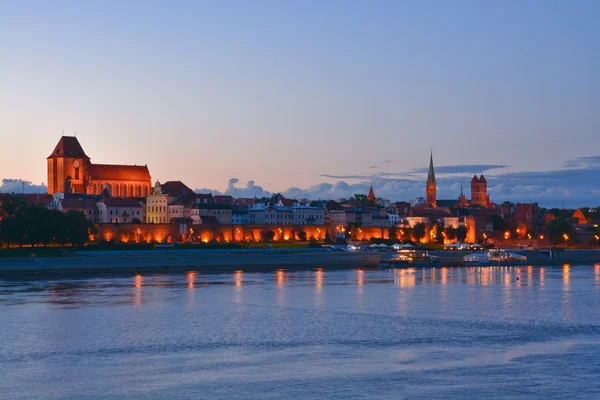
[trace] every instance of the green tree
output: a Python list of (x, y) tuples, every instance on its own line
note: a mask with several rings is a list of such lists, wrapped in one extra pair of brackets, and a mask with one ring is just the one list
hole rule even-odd
[(361, 203), (368, 203), (368, 199), (366, 195), (362, 194), (356, 194), (350, 199), (352, 202)]
[(416, 241), (419, 242), (425, 237), (426, 233), (426, 226), (424, 223), (420, 222), (413, 227), (413, 235)]
[(468, 231), (466, 226), (462, 225), (458, 227), (456, 231), (456, 235), (459, 242), (464, 242), (466, 239)]
[(441, 244), (445, 243), (444, 242), (444, 235), (443, 237), (444, 228), (443, 224), (439, 223), (436, 226), (436, 243)]
[(457, 229), (451, 226), (445, 229), (446, 238), (451, 241), (456, 239), (457, 237)]
[(72, 245), (80, 247), (84, 245), (87, 241), (89, 236), (88, 230), (89, 224), (87, 219), (82, 212), (73, 210), (69, 210), (66, 214), (68, 227), (69, 239)]
[(298, 238), (299, 241), (303, 242), (307, 240), (307, 234), (303, 230), (299, 230), (296, 234)]
[(268, 230), (269, 231), (263, 231), (261, 234), (262, 240), (266, 242), (268, 242), (272, 241), (275, 235), (276, 234), (272, 231)]
[(326, 243), (334, 243), (330, 236), (329, 232), (328, 230), (325, 234), (324, 241)]
[(569, 238), (573, 239), (573, 231), (572, 227), (567, 220), (563, 219), (555, 219), (550, 221), (549, 221), (546, 227), (546, 234), (549, 239), (555, 244), (559, 243), (564, 242), (564, 236), (565, 234), (569, 236)]
[(396, 227), (394, 226), (393, 226), (389, 228), (388, 231), (389, 240), (395, 241), (396, 239), (397, 241), (397, 231), (398, 231)]
[(493, 224), (493, 230), (497, 231), (501, 231), (503, 232), (507, 230), (508, 228), (505, 220), (499, 215), (492, 215), (491, 217)]
[(12, 217), (4, 217), (0, 222), (0, 240), (6, 244), (7, 249), (11, 243), (17, 243), (21, 245), (21, 247), (23, 243), (24, 229), (22, 218)]

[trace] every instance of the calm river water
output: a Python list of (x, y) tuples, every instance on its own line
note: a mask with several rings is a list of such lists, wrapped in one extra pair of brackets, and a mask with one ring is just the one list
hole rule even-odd
[(496, 268), (447, 268), (404, 270), (279, 271), (264, 273), (203, 274), (199, 273), (76, 278), (48, 280), (0, 280), (0, 398), (7, 399), (187, 399), (214, 398), (285, 399), (408, 398), (446, 399), (457, 398), (600, 398), (600, 265), (595, 266)]

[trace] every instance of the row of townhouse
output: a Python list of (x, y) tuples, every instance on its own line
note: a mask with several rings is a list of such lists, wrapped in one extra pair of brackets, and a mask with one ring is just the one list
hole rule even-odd
[(249, 224), (264, 225), (326, 225), (326, 209), (319, 207), (303, 206), (298, 204), (293, 206), (267, 205), (257, 205), (248, 209), (248, 214), (247, 221)]

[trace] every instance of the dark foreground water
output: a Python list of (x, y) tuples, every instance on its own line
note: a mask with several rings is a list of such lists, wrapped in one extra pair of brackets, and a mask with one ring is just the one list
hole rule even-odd
[(340, 399), (351, 398), (425, 398), (429, 399), (468, 398), (600, 398), (600, 265), (544, 268), (474, 268), (392, 271), (366, 270), (277, 272), (204, 275), (199, 273), (45, 280), (0, 280), (0, 399), (90, 399), (311, 398)]

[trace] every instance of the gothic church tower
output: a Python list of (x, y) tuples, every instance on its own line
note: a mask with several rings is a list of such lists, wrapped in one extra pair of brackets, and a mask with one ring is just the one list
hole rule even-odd
[(427, 181), (426, 190), (426, 202), (432, 207), (437, 207), (436, 192), (436, 181), (433, 163), (433, 157), (431, 152), (430, 158), (430, 162)]

